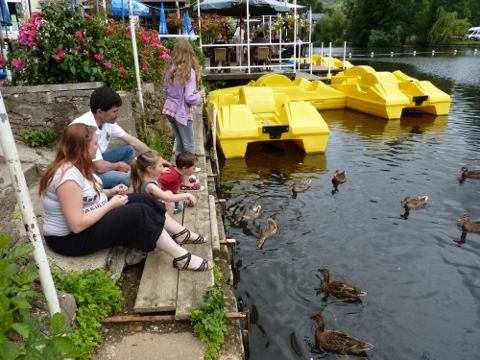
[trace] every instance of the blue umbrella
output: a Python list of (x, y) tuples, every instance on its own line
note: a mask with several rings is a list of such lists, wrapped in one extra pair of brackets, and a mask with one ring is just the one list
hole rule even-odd
[(12, 26), (12, 22), (8, 8), (5, 0), (0, 0), (0, 16), (1, 26)]
[(160, 34), (168, 34), (168, 32), (166, 20), (164, 7), (163, 3), (161, 3), (160, 14), (159, 33)]
[[(146, 16), (150, 12), (149, 8), (145, 5), (137, 1), (132, 0), (132, 10), (134, 16)], [(111, 14), (117, 16), (122, 16), (122, 0), (112, 0), (111, 9)], [(129, 16), (128, 4), (128, 0), (123, 0), (123, 16)]]
[[(194, 35), (194, 31), (193, 31), (191, 22), (188, 11), (185, 11), (183, 17), (183, 22), (182, 31), (183, 35)], [(192, 41), (195, 38), (191, 38)]]

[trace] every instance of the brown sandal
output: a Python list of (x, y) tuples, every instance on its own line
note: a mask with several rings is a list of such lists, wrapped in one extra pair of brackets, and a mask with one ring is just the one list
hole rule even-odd
[(203, 236), (202, 235), (198, 235), (198, 238), (194, 240), (192, 239), (193, 240), (190, 239), (191, 235), (191, 233), (189, 230), (185, 228), (184, 230), (174, 235), (171, 235), (172, 239), (174, 240), (179, 237), (185, 234), (186, 234), (185, 239), (180, 243), (178, 244), (185, 244), (189, 243), (198, 244), (202, 244), (207, 242)]

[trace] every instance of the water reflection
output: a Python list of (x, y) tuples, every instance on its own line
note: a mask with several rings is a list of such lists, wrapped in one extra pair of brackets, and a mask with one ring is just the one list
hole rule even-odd
[[(436, 55), (433, 59), (418, 57), (407, 59), (374, 59), (367, 63), (379, 71), (400, 70), (413, 77), (430, 81), (454, 98), (448, 118), (408, 113), (398, 121), (388, 121), (350, 110), (336, 110), (320, 112), (331, 129), (326, 155), (305, 155), (292, 144), (256, 145), (249, 146), (246, 158), (221, 160), (222, 189), (220, 195), (228, 201), (225, 222), (227, 237), (238, 240), (234, 274), (234, 288), (241, 307), (253, 313), (248, 359), (331, 359), (339, 357), (315, 347), (315, 323), (308, 317), (322, 312), (329, 328), (346, 331), (376, 346), (368, 356), (373, 359), (476, 359), (480, 350), (480, 285), (480, 235), (475, 233), (465, 234), (456, 220), (464, 213), (480, 216), (480, 181), (459, 181), (458, 168), (480, 169), (480, 110), (473, 100), (478, 98), (478, 70), (471, 65), (472, 56), (464, 62), (459, 56), (442, 58)], [(342, 303), (317, 291), (320, 285), (317, 268), (328, 268), (339, 279), (355, 284), (368, 293), (360, 304)], [(407, 212), (399, 203), (403, 198), (418, 194), (427, 195), (430, 203), (425, 209)], [(271, 216), (278, 225), (278, 233), (267, 240), (263, 251), (256, 248), (264, 221)], [(263, 217), (235, 226), (235, 219), (256, 204), (262, 205)], [(348, 171), (348, 181), (332, 196), (332, 176), (336, 169)], [(312, 179), (311, 188), (293, 198), (291, 188), (294, 181)], [(460, 75), (455, 66), (460, 63), (470, 66)]]

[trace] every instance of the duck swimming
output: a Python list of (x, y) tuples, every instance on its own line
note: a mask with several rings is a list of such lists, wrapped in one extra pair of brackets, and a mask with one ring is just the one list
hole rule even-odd
[(294, 193), (303, 192), (309, 189), (311, 185), (311, 179), (306, 179), (308, 180), (302, 180), (297, 182), (293, 185), (292, 190)]
[(329, 282), (329, 273), (327, 269), (318, 269), (319, 273), (320, 271), (324, 277), (321, 282), (321, 287), (326, 293), (334, 296), (341, 299), (346, 300), (344, 299), (353, 300), (359, 300), (359, 296), (364, 296), (367, 294), (356, 287), (348, 284), (344, 282), (336, 281)]
[(480, 179), (480, 170), (473, 170), (469, 171), (467, 167), (463, 167), (457, 171), (462, 173), (462, 177), (463, 179), (468, 178)]
[(272, 218), (268, 218), (266, 223), (263, 229), (261, 238), (260, 239), (257, 247), (260, 249), (262, 248), (264, 243), (267, 238), (277, 233), (278, 229), (278, 227), (274, 220)]
[(480, 221), (474, 221), (470, 222), (470, 216), (467, 214), (465, 214), (456, 221), (459, 222), (463, 221), (462, 229), (465, 231), (471, 232), (480, 233)]
[(373, 345), (367, 342), (362, 341), (343, 331), (325, 330), (324, 318), (319, 314), (312, 316), (309, 318), (317, 322), (317, 328), (314, 335), (320, 344), (325, 350), (345, 355), (361, 355), (367, 350), (372, 349)]
[(410, 197), (406, 197), (403, 201), (401, 201), (402, 206), (406, 208), (407, 209), (411, 209), (422, 208), (426, 206), (426, 203), (428, 199), (428, 196), (420, 196), (420, 195), (416, 197), (418, 198), (411, 199)]
[(336, 169), (333, 177), (331, 181), (334, 186), (340, 184), (347, 182), (346, 171), (340, 172), (337, 170)]
[(236, 224), (239, 224), (240, 222), (244, 222), (255, 219), (261, 216), (262, 214), (260, 213), (261, 207), (261, 205), (256, 205), (251, 208), (245, 215), (239, 216), (236, 219)]

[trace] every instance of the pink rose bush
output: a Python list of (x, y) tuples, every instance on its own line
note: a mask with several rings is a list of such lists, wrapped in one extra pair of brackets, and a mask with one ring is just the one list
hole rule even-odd
[[(70, 11), (71, 1), (50, 1), (42, 10), (41, 14), (33, 14), (28, 22), (22, 22), (19, 26), (18, 39), (13, 51), (8, 57), (7, 66), (13, 71), (13, 81), (6, 85), (25, 85), (58, 84), (99, 81), (103, 81), (106, 85), (118, 90), (133, 90), (136, 86), (133, 53), (131, 41), (130, 27), (111, 19), (106, 20), (103, 14), (98, 14), (81, 16), (79, 13)], [(138, 28), (136, 34), (138, 59), (142, 67), (141, 77), (143, 82), (155, 82), (161, 86), (163, 79), (163, 70), (169, 57), (169, 50), (161, 43), (157, 31)]]

